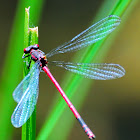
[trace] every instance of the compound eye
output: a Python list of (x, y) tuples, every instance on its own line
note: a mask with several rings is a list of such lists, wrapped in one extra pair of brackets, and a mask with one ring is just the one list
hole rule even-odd
[(37, 44), (36, 45), (39, 49), (39, 45)]
[(36, 50), (39, 49), (39, 45), (37, 44), (33, 45), (32, 48)]
[(24, 52), (25, 54), (30, 53), (31, 48), (29, 47), (25, 48), (24, 47)]

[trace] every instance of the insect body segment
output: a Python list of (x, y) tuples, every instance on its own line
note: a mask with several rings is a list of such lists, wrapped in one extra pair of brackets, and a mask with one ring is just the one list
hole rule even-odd
[(35, 62), (39, 60), (41, 68), (42, 67), (44, 67), (47, 63), (47, 59), (45, 53), (38, 49), (37, 50), (31, 49), (30, 53), (31, 55), (31, 59), (35, 61)]
[[(36, 62), (36, 61), (40, 62), (40, 66), (43, 67), (47, 64), (47, 59), (45, 53), (43, 51), (39, 50), (39, 45), (37, 44), (29, 46), (28, 47), (24, 49), (24, 53), (23, 58), (30, 56), (31, 56), (31, 59)], [(25, 54), (30, 54), (26, 56), (25, 55)]]

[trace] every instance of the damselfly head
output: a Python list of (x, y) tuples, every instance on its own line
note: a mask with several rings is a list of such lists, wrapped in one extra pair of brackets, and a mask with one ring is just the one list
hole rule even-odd
[(34, 44), (34, 45), (29, 46), (26, 48), (24, 48), (24, 53), (26, 54), (30, 53), (30, 52), (33, 48), (35, 50), (39, 49), (39, 45), (38, 44)]

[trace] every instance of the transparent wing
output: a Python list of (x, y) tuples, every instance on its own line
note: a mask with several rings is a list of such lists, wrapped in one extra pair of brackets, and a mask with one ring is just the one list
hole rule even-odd
[(30, 71), (24, 78), (16, 88), (13, 93), (13, 97), (16, 102), (18, 103), (21, 99), (21, 98), (23, 95), (23, 94), (29, 85), (32, 73), (35, 73), (33, 72), (37, 69), (38, 65), (36, 62), (32, 67)]
[(51, 51), (47, 54), (46, 55), (47, 58), (52, 56), (56, 54), (63, 53), (67, 52), (74, 51), (81, 49), (90, 45), (98, 41), (99, 40), (100, 40), (106, 36), (110, 33), (119, 25), (121, 20), (120, 19), (118, 16), (114, 15), (111, 15), (107, 17), (94, 24), (76, 36), (71, 40), (70, 41), (66, 43), (61, 46), (59, 46)]
[[(21, 127), (29, 118), (34, 110), (36, 103), (37, 103), (39, 86), (39, 75), (40, 69), (39, 71), (39, 66), (36, 62), (33, 67), (32, 67), (30, 72), (23, 80), (19, 85), (14, 92), (14, 95), (13, 95), (15, 99), (18, 103), (18, 104), (13, 113), (11, 117), (11, 121), (14, 127)], [(19, 94), (17, 93), (21, 94), (16, 98), (16, 96)], [(24, 85), (25, 82), (25, 87)], [(29, 81), (26, 81), (27, 80)]]
[(69, 62), (55, 61), (51, 61), (53, 62), (49, 62), (49, 64), (61, 67), (65, 69), (80, 75), (82, 75), (87, 78), (99, 80), (107, 80), (119, 78), (125, 75), (125, 69), (121, 66), (117, 64), (103, 63), (95, 64), (97, 63), (73, 63)]

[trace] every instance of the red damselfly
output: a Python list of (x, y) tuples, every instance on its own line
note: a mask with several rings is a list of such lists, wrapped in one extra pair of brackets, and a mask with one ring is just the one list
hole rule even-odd
[(51, 73), (48, 68), (48, 65), (53, 65), (58, 66), (75, 73), (78, 74), (82, 75), (87, 78), (101, 80), (107, 80), (112, 79), (119, 78), (125, 75), (125, 71), (123, 67), (118, 64), (101, 63), (97, 64), (91, 63), (75, 63), (59, 61), (54, 61), (50, 62), (46, 59), (56, 54), (64, 53), (79, 50), (92, 44), (103, 38), (113, 31), (120, 23), (120, 21), (121, 21), (119, 17), (114, 15), (111, 15), (107, 17), (94, 24), (79, 34), (71, 40), (63, 45), (60, 46), (54, 49), (48, 53), (46, 54), (40, 50), (39, 49), (39, 45), (37, 44), (29, 46), (28, 47), (24, 49), (24, 53), (23, 58), (28, 57), (30, 56), (33, 61), (35, 61), (35, 63), (32, 67), (30, 71), (24, 78), (14, 91), (13, 93), (13, 97), (14, 99), (18, 104), (13, 113), (11, 119), (13, 126), (17, 127), (21, 127), (29, 118), (34, 110), (35, 106), (37, 102), (39, 89), (39, 75), (41, 70), (43, 70), (48, 76), (54, 84), (60, 93), (79, 122), (87, 135), (88, 135), (89, 139), (91, 139), (95, 138), (95, 136), (83, 120), (79, 114), (62, 89)]

